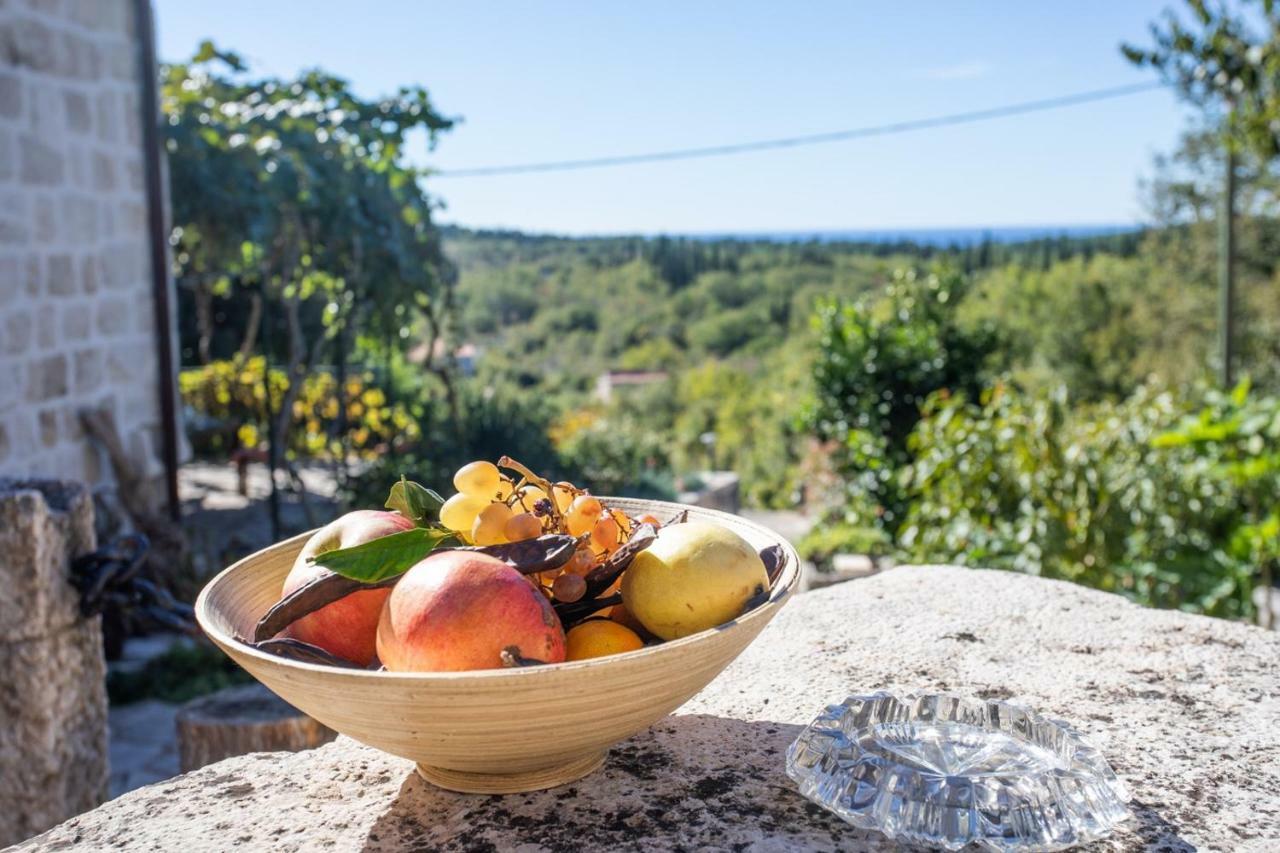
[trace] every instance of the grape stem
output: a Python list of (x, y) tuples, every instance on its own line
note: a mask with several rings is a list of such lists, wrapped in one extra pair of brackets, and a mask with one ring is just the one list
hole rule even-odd
[[(556, 530), (564, 529), (562, 516), (556, 501), (552, 483), (544, 478), (539, 476), (526, 466), (508, 456), (504, 455), (498, 460), (498, 466), (515, 471), (520, 474), (527, 483), (537, 486), (546, 494), (550, 507), (550, 514)], [(519, 497), (519, 485), (512, 492)], [(522, 498), (517, 497), (518, 501), (524, 506)], [(529, 507), (523, 507), (528, 511)]]

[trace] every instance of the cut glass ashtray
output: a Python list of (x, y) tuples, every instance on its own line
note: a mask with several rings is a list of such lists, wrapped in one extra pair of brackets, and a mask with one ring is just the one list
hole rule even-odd
[(1069, 726), (1013, 704), (936, 694), (902, 695), (882, 693), (850, 697), (840, 704), (828, 706), (793, 743), (787, 753), (787, 773), (798, 785), (801, 794), (857, 827), (880, 831), (899, 842), (957, 850), (969, 844), (996, 851), (1055, 851), (1101, 839), (1128, 816), (1127, 791), (1100, 753)]

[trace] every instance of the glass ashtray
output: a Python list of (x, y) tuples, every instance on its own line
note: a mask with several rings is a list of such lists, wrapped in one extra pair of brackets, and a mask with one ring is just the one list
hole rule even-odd
[(957, 850), (969, 844), (996, 851), (1055, 851), (1100, 839), (1129, 817), (1126, 789), (1099, 752), (1069, 726), (1016, 705), (937, 694), (898, 695), (882, 692), (828, 706), (788, 748), (786, 769), (802, 795), (858, 827), (880, 831), (898, 842)]

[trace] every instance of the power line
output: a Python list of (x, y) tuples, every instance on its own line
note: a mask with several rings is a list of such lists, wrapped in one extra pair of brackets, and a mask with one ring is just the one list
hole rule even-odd
[(570, 160), (477, 167), (433, 171), (432, 177), (475, 177), (576, 170), (631, 165), (643, 163), (724, 156), (767, 150), (831, 143), (876, 136), (883, 136), (939, 127), (964, 124), (1049, 110), (1121, 97), (1155, 90), (1163, 86), (1159, 81), (1107, 88), (978, 110), (838, 131), (733, 144), (670, 150), (637, 154)]

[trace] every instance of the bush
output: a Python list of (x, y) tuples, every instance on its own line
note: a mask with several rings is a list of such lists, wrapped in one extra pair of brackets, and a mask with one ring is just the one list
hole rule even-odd
[[(372, 375), (356, 373), (346, 378), (345, 394), (340, 394), (336, 376), (324, 370), (307, 375), (293, 409), (294, 421), (287, 440), (287, 451), (299, 457), (325, 457), (343, 452), (344, 442), (338, 433), (340, 408), (345, 402), (347, 422), (345, 452), (371, 459), (398, 444), (415, 440), (419, 429), (403, 406), (390, 404), (383, 391), (372, 383)], [(179, 390), (183, 403), (212, 428), (192, 431), (193, 448), (198, 455), (220, 457), (240, 447), (253, 448), (265, 441), (268, 422), (264, 357), (215, 361), (201, 367), (184, 370), (179, 374)], [(270, 369), (269, 376), (272, 404), (278, 405), (290, 385), (283, 370)]]
[(833, 558), (839, 554), (881, 555), (887, 553), (891, 540), (879, 526), (836, 521), (828, 523), (821, 523), (804, 536), (796, 545), (798, 553), (803, 559), (813, 562), (820, 571), (831, 571)]
[(916, 460), (903, 476), (911, 504), (897, 541), (911, 559), (950, 561), (972, 566), (1008, 569), (1072, 581), (1123, 594), (1145, 605), (1179, 608), (1221, 616), (1246, 617), (1253, 613), (1251, 594), (1258, 566), (1275, 561), (1275, 537), (1264, 547), (1268, 522), (1276, 518), (1271, 496), (1280, 485), (1280, 464), (1273, 448), (1280, 433), (1280, 407), (1274, 399), (1249, 400), (1246, 389), (1229, 396), (1209, 394), (1200, 413), (1171, 395), (1142, 390), (1122, 403), (1073, 408), (1064, 393), (1029, 398), (998, 384), (974, 406), (959, 398), (934, 397), (910, 441)]
[(939, 392), (975, 395), (982, 387), (997, 344), (996, 335), (987, 327), (960, 328), (955, 321), (957, 303), (962, 301), (969, 287), (968, 279), (948, 270), (922, 275), (913, 270), (898, 270), (882, 299), (854, 303), (831, 300), (820, 303), (814, 321), (818, 337), (813, 371), (814, 399), (806, 424), (819, 439), (836, 441), (843, 450), (835, 462), (852, 490), (865, 494), (880, 507), (876, 514), (892, 527), (900, 518), (904, 502), (892, 472), (911, 460), (906, 439), (921, 417), (921, 407), (930, 394)]

